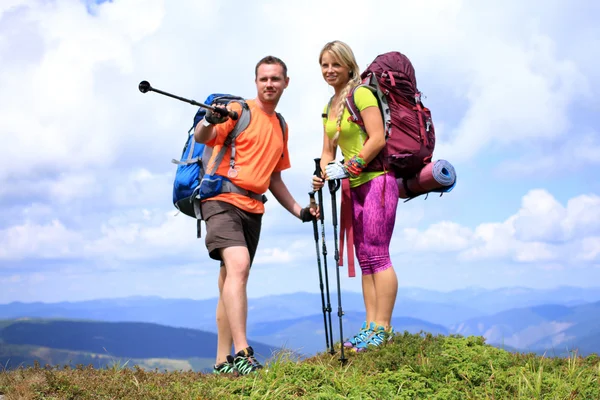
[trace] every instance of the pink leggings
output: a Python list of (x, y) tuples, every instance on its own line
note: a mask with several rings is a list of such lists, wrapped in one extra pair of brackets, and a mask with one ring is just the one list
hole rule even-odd
[(389, 251), (390, 243), (394, 227), (399, 193), (398, 185), (393, 174), (389, 173), (377, 177), (357, 187), (351, 189), (351, 194), (353, 214), (353, 220), (354, 242), (356, 254), (363, 275), (374, 274), (385, 270), (392, 266)]

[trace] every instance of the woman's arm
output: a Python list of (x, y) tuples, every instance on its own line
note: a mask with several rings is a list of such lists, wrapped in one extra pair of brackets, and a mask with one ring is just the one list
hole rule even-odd
[(385, 146), (385, 136), (383, 120), (379, 108), (374, 106), (372, 106), (364, 109), (360, 112), (368, 138), (365, 143), (360, 155), (367, 164), (374, 159)]

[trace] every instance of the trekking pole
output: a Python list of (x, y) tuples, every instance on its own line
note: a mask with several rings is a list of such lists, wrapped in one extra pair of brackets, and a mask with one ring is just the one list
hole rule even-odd
[[(321, 263), (321, 259), (319, 251), (318, 240), (318, 228), (317, 219), (313, 217), (313, 227), (317, 260), (321, 298), (323, 315), (326, 346), (327, 352), (330, 349), (329, 340), (326, 312), (323, 279)], [(309, 192), (310, 200), (310, 205), (311, 209), (316, 209), (317, 205), (315, 199), (315, 192)]]
[(148, 81), (141, 81), (138, 86), (140, 92), (145, 93), (149, 91), (153, 91), (163, 95), (177, 99), (181, 101), (213, 111), (219, 113), (223, 117), (227, 116), (234, 120), (238, 120), (238, 114), (234, 111), (230, 111), (225, 108), (212, 106), (201, 103), (194, 100), (190, 100), (179, 96), (168, 93), (158, 89), (152, 87)]
[(347, 360), (344, 355), (343, 336), (343, 329), (342, 316), (344, 315), (342, 307), (341, 294), (340, 269), (339, 262), (338, 236), (337, 235), (337, 213), (336, 192), (340, 186), (340, 180), (330, 181), (328, 183), (331, 196), (332, 208), (332, 219), (334, 235), (334, 256), (336, 268), (338, 304), (338, 311), (340, 336), (341, 350), (341, 355), (340, 360), (343, 364)]
[[(318, 202), (320, 209), (320, 217), (322, 233), (321, 237), (322, 239), (322, 245), (323, 263), (325, 280), (326, 298), (326, 307), (325, 309), (328, 313), (328, 326), (330, 349), (330, 354), (335, 354), (335, 351), (333, 343), (332, 326), (331, 313), (332, 309), (331, 307), (328, 277), (327, 258), (327, 252), (325, 236), (325, 231), (322, 188), (317, 191), (318, 197)], [(315, 176), (322, 177), (322, 172), (320, 164), (320, 158), (314, 158), (316, 168), (315, 172)]]

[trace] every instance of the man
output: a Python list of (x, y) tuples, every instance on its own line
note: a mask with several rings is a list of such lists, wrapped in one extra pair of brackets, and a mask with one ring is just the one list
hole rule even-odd
[[(247, 101), (251, 117), (250, 126), (235, 139), (235, 167), (230, 166), (230, 149), (217, 168), (217, 174), (226, 177), (243, 190), (251, 191), (253, 196), (233, 192), (221, 193), (202, 202), (202, 214), (207, 227), (206, 244), (210, 257), (221, 261), (221, 265), (218, 283), (220, 294), (216, 312), (218, 338), (216, 363), (213, 372), (247, 374), (262, 368), (247, 341), (246, 332), (247, 310), (247, 281), (259, 240), (264, 205), (257, 197), (268, 189), (282, 206), (304, 222), (311, 221), (318, 212), (300, 206), (291, 195), (281, 177), (281, 171), (290, 168), (290, 163), (287, 145), (288, 133), (283, 131), (275, 110), (281, 96), (288, 85), (287, 67), (283, 61), (273, 56), (267, 56), (258, 62), (255, 69), (256, 99)], [(197, 124), (194, 133), (196, 141), (214, 147), (213, 156), (218, 153), (229, 133), (237, 122), (209, 110), (204, 119)], [(231, 103), (226, 107), (240, 116), (246, 112), (239, 103)], [(211, 170), (214, 157), (209, 161), (207, 170)], [(233, 344), (235, 351), (235, 356), (229, 355)]]

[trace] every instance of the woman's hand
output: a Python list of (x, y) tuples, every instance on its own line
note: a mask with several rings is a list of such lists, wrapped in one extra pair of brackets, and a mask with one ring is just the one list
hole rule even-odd
[(315, 175), (313, 175), (311, 182), (312, 190), (315, 192), (321, 189), (324, 185), (324, 179), (319, 177)]

